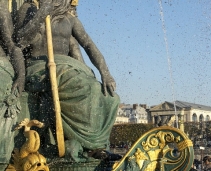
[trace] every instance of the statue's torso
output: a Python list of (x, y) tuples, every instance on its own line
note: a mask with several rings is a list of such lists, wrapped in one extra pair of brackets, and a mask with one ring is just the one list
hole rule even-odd
[[(57, 20), (59, 21), (56, 21), (51, 24), (52, 30), (52, 36), (53, 44), (54, 54), (68, 55), (69, 50), (70, 38), (72, 34), (72, 29), (73, 25), (72, 20), (74, 19), (70, 16)], [(43, 23), (32, 42), (31, 43), (33, 47), (32, 52), (32, 56), (48, 55), (47, 54), (47, 50), (46, 31), (45, 24)]]

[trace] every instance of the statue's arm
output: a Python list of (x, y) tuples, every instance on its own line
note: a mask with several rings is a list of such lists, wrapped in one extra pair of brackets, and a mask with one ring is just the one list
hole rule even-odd
[(116, 84), (114, 79), (111, 75), (107, 66), (105, 60), (103, 56), (92, 40), (86, 32), (83, 26), (76, 16), (74, 19), (74, 22), (75, 20), (72, 32), (73, 35), (79, 43), (84, 49), (89, 57), (94, 66), (99, 70), (103, 84), (105, 96), (108, 90), (111, 94), (113, 96), (114, 96), (114, 92), (116, 88)]
[(16, 38), (18, 43), (21, 48), (23, 48), (30, 44), (30, 43), (34, 38), (35, 35), (36, 37), (36, 31), (38, 31), (43, 23), (44, 23), (46, 18), (50, 13), (53, 9), (53, 2), (52, 4), (51, 0), (47, 0), (43, 2), (41, 7), (37, 12), (33, 18), (25, 25), (17, 31), (17, 38)]
[(11, 16), (8, 10), (5, 2), (3, 0), (0, 5), (0, 33), (2, 37), (3, 40), (2, 40), (4, 43), (6, 47), (7, 45), (8, 51), (12, 51), (11, 50), (14, 45), (14, 44), (12, 40), (13, 29), (13, 25), (12, 21)]
[(37, 12), (37, 6), (36, 8), (35, 4), (31, 3), (25, 1), (21, 6), (18, 11), (16, 16), (15, 29), (15, 34), (17, 34), (17, 31), (24, 27), (25, 27), (25, 26), (34, 16)]
[(19, 93), (19, 94), (24, 90), (25, 78), (25, 65), (23, 55), (21, 49), (17, 47), (14, 43), (12, 39), (13, 28), (12, 19), (8, 9), (1, 4), (0, 11), (0, 26), (1, 34), (3, 41), (4, 42), (11, 57), (11, 61), (14, 69), (17, 75), (17, 77), (13, 84), (13, 86), (12, 90), (14, 91), (17, 86)]
[(70, 38), (70, 48), (69, 55), (75, 59), (76, 59), (84, 63), (85, 63), (81, 52), (80, 49), (79, 45), (76, 39), (72, 36)]

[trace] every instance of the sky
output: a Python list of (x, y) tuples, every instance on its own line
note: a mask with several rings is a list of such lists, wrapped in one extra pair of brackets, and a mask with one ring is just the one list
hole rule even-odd
[[(94, 0), (90, 1), (84, 0), (79, 0), (79, 4), (77, 8), (78, 16), (86, 30), (99, 49), (102, 53), (105, 59), (110, 71), (116, 82), (117, 86), (116, 92), (120, 97), (121, 103), (132, 104), (136, 103), (141, 104), (147, 104), (148, 106), (157, 105), (165, 101), (172, 102), (176, 100), (211, 106), (211, 0), (115, 0), (111, 1), (99, 0)], [(98, 72), (90, 62), (84, 51), (83, 55), (86, 62), (94, 71), (100, 82), (100, 76)]]

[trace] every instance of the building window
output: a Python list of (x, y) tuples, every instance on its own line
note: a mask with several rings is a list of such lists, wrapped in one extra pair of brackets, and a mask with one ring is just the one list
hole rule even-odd
[(206, 117), (206, 121), (210, 121), (210, 116), (208, 114)]
[(199, 121), (202, 122), (204, 121), (204, 116), (201, 114), (199, 117)]
[(197, 115), (194, 113), (192, 116), (192, 120), (193, 122), (197, 122)]

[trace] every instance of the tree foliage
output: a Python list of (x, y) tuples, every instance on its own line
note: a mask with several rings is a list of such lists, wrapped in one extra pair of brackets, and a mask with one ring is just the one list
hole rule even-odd
[[(118, 145), (122, 143), (122, 142), (126, 143), (131, 142), (132, 144), (137, 141), (140, 137), (148, 131), (156, 127), (152, 124), (119, 124), (113, 126), (110, 137), (110, 143), (113, 144)], [(198, 139), (196, 138), (203, 134), (203, 137), (211, 141), (211, 121), (207, 121), (209, 122), (185, 122), (184, 125), (185, 129), (184, 132), (189, 135), (190, 138), (193, 139), (191, 138)]]
[(206, 121), (208, 122), (185, 122), (184, 124), (185, 130), (184, 130), (186, 134), (188, 134), (190, 138), (194, 138), (201, 137), (208, 139), (206, 140), (211, 140), (211, 121)]
[(115, 144), (117, 145), (121, 143), (122, 142), (129, 142), (133, 143), (137, 141), (142, 135), (153, 128), (154, 128), (154, 125), (152, 124), (118, 124), (113, 126), (112, 131), (110, 137), (110, 142), (111, 144)]

